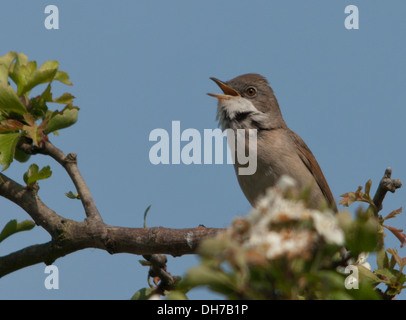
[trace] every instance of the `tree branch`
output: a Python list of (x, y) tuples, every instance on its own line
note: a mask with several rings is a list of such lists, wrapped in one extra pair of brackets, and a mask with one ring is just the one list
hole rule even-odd
[(38, 226), (39, 225), (42, 227), (52, 236), (56, 236), (58, 233), (58, 226), (65, 219), (57, 214), (43, 203), (38, 196), (35, 189), (29, 189), (19, 184), (1, 173), (0, 174), (0, 195), (15, 203), (28, 213)]
[(392, 171), (392, 170), (389, 166), (386, 170), (384, 175), (380, 182), (374, 197), (373, 201), (377, 209), (377, 213), (382, 210), (383, 206), (382, 205), (384, 199), (388, 191), (389, 191), (393, 193), (397, 190), (395, 189), (401, 188), (402, 184), (401, 180), (397, 179), (391, 179)]
[(8, 274), (20, 269), (39, 263), (43, 262), (48, 265), (53, 263), (57, 257), (60, 257), (69, 253), (68, 251), (63, 254), (59, 252), (61, 248), (54, 245), (52, 241), (47, 243), (30, 246), (2, 257), (0, 257), (0, 278)]
[(170, 229), (161, 227), (147, 228), (133, 228), (115, 227), (98, 223), (90, 223), (86, 221), (80, 222), (69, 220), (65, 220), (62, 228), (58, 237), (47, 243), (31, 246), (9, 254), (0, 258), (0, 278), (14, 271), (39, 263), (52, 264), (56, 259), (73, 252), (87, 248), (96, 248), (106, 250), (111, 254), (122, 253), (128, 253), (140, 255), (165, 254), (176, 256), (195, 253), (199, 243), (205, 238), (213, 236), (223, 229), (210, 228)]
[(47, 141), (44, 145), (44, 153), (50, 156), (63, 166), (69, 175), (75, 186), (79, 195), (87, 217), (91, 219), (102, 221), (101, 216), (97, 208), (94, 200), (86, 183), (77, 167), (77, 155), (74, 153), (70, 153), (66, 156), (62, 151), (57, 148), (51, 143)]
[(175, 286), (176, 283), (180, 280), (180, 276), (173, 276), (166, 270), (167, 256), (160, 254), (155, 254), (151, 255), (142, 255), (148, 261), (150, 268), (148, 276), (154, 278), (154, 280), (159, 277), (159, 283), (155, 289), (155, 293), (158, 294), (163, 295), (166, 290), (172, 290)]
[(0, 172), (0, 195), (8, 199), (18, 205), (30, 215), (36, 224), (44, 228), (51, 236), (51, 241), (43, 244), (31, 246), (9, 254), (0, 258), (0, 277), (25, 267), (42, 262), (49, 264), (59, 258), (73, 252), (87, 248), (96, 248), (105, 250), (112, 254), (119, 253), (129, 253), (141, 255), (168, 254), (175, 256), (194, 253), (199, 243), (205, 238), (213, 236), (222, 229), (200, 227), (188, 229), (171, 229), (159, 227), (151, 228), (130, 228), (111, 226), (103, 222), (92, 198), (91, 194), (77, 168), (75, 155), (70, 153), (67, 157), (58, 149), (48, 142), (44, 147), (31, 146), (29, 142), (23, 145), (21, 149), (31, 154), (39, 153), (51, 156), (65, 168), (76, 185), (88, 218), (81, 222), (68, 219), (59, 215), (44, 204), (39, 197), (35, 188), (28, 188), (19, 184)]
[(63, 152), (48, 141), (43, 142), (42, 146), (38, 147), (31, 144), (31, 142), (26, 140), (21, 142), (18, 146), (20, 149), (29, 154), (38, 154), (49, 155), (63, 167), (67, 172), (75, 186), (85, 211), (87, 218), (102, 221), (101, 216), (97, 208), (94, 200), (90, 191), (77, 166), (77, 155), (74, 153), (70, 153), (66, 156)]

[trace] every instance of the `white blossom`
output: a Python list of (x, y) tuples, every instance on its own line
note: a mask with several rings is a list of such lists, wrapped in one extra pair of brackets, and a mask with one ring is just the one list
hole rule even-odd
[(312, 217), (316, 231), (324, 238), (326, 242), (339, 245), (344, 245), (344, 233), (338, 225), (337, 220), (332, 213), (327, 211), (323, 212), (316, 211), (312, 213)]
[[(317, 210), (307, 208), (303, 201), (294, 201), (288, 200), (283, 197), (283, 187), (288, 188), (292, 187), (291, 181), (285, 179), (280, 183), (278, 183), (278, 187), (269, 189), (264, 197), (258, 201), (256, 208), (252, 210), (246, 219), (250, 226), (247, 231), (244, 237), (245, 240), (244, 245), (246, 249), (254, 249), (262, 254), (268, 259), (275, 259), (283, 256), (292, 257), (302, 255), (313, 247), (319, 239), (323, 239), (325, 242), (338, 245), (344, 245), (344, 234), (338, 223), (336, 216), (330, 211), (321, 212)], [(304, 224), (300, 222), (310, 222)]]

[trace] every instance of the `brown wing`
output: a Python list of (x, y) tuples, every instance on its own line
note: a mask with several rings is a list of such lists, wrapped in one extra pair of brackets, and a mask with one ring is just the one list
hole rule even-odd
[(295, 143), (297, 147), (298, 153), (301, 159), (306, 166), (313, 175), (315, 179), (326, 199), (332, 208), (337, 212), (335, 201), (331, 191), (319, 165), (311, 151), (302, 139), (293, 131), (289, 130), (290, 131), (290, 135), (292, 139)]

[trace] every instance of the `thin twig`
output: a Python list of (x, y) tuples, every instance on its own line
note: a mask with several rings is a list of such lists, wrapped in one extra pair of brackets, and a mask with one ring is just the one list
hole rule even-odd
[(48, 141), (43, 142), (42, 146), (38, 147), (31, 144), (30, 141), (22, 141), (18, 146), (20, 149), (29, 154), (42, 154), (51, 156), (56, 161), (66, 170), (76, 188), (85, 211), (87, 218), (102, 222), (102, 218), (100, 214), (90, 191), (77, 166), (77, 155), (74, 153), (70, 153), (66, 156), (63, 152)]

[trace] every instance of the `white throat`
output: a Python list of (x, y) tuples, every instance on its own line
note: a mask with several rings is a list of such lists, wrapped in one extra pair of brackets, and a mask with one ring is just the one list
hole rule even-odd
[[(251, 101), (242, 97), (233, 97), (228, 99), (219, 99), (218, 104), (217, 116), (216, 118), (219, 122), (219, 124), (223, 130), (230, 128), (234, 129), (241, 128), (247, 129), (252, 128), (252, 120), (259, 122), (265, 121), (267, 117), (264, 113), (255, 108)], [(249, 113), (248, 119), (238, 122), (235, 117), (239, 114), (243, 114), (245, 113)]]

